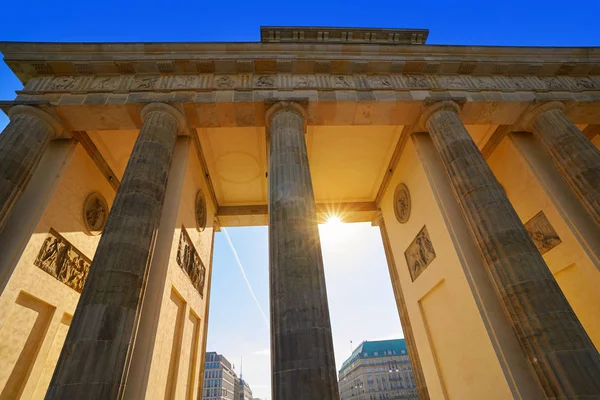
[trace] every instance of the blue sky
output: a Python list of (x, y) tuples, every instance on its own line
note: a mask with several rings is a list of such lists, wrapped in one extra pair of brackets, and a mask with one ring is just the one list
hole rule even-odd
[[(600, 0), (582, 0), (570, 3), (549, 0), (525, 1), (508, 0), (495, 2), (473, 1), (452, 2), (435, 0), (423, 1), (333, 2), (307, 0), (299, 1), (244, 2), (224, 1), (146, 1), (111, 1), (95, 2), (4, 1), (0, 7), (0, 41), (259, 41), (259, 25), (338, 26), (424, 28), (430, 29), (428, 44), (481, 45), (600, 46), (600, 35), (597, 18), (600, 13)], [(351, 224), (338, 228), (322, 227), (323, 248), (337, 364), (350, 353), (350, 342), (402, 336), (378, 230), (366, 224)], [(240, 357), (244, 359), (244, 375), (258, 397), (270, 398), (268, 327), (250, 293), (223, 233), (216, 236), (208, 348), (226, 355), (240, 372)], [(261, 307), (268, 313), (268, 264), (267, 231), (265, 227), (228, 229), (228, 231)], [(0, 62), (0, 100), (11, 100), (21, 85), (4, 64)], [(7, 122), (6, 116), (0, 114), (0, 130)]]

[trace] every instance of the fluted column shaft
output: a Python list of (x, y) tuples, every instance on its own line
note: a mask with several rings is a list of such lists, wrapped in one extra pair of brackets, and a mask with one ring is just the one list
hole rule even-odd
[(122, 398), (136, 335), (145, 287), (153, 252), (162, 209), (169, 170), (178, 132), (178, 121), (167, 105), (151, 104), (145, 108), (144, 122), (132, 152), (92, 263), (88, 277), (78, 304), (47, 395), (45, 399), (113, 399)]
[(598, 224), (600, 224), (600, 151), (569, 119), (563, 112), (564, 104), (557, 102), (553, 102), (542, 105), (533, 111), (531, 121), (530, 128), (539, 139), (549, 155), (553, 163), (579, 199)]
[(271, 326), (272, 398), (279, 400), (326, 400), (339, 399), (329, 313), (315, 203), (304, 135), (304, 123), (302, 114), (293, 108), (282, 107), (270, 115), (269, 184), (269, 237)]
[(528, 361), (535, 372), (548, 398), (553, 399), (570, 399), (593, 398), (600, 395), (600, 357), (562, 292), (500, 185), (456, 113), (459, 107), (453, 102), (436, 103), (426, 112), (423, 118), (444, 165), (458, 201), (485, 263), (490, 277), (495, 286), (504, 310), (512, 325), (517, 338)]
[(12, 108), (9, 113), (11, 120), (0, 136), (0, 232), (3, 228), (12, 209), (31, 178), (49, 143), (57, 134), (56, 124), (51, 123), (52, 117), (41, 110), (28, 106), (21, 105)]

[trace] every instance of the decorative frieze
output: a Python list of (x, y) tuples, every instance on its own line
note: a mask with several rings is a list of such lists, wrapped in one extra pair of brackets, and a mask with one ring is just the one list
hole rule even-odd
[(555, 76), (551, 77), (517, 76), (427, 75), (405, 74), (379, 75), (291, 74), (246, 74), (196, 74), (165, 76), (153, 75), (111, 76), (61, 76), (32, 78), (21, 93), (84, 92), (106, 92), (183, 91), (272, 89), (277, 90), (309, 89), (326, 90), (440, 90), (463, 91), (497, 91), (504, 92), (527, 91), (541, 92), (554, 91), (584, 91), (600, 89), (600, 78)]
[(541, 211), (525, 223), (525, 228), (533, 240), (536, 247), (542, 255), (559, 245), (562, 241), (543, 212)]
[(91, 260), (53, 229), (51, 228), (39, 252), (34, 264), (36, 266), (79, 293), (81, 293), (87, 277), (91, 263)]
[(412, 281), (415, 281), (419, 276), (436, 257), (436, 254), (427, 230), (426, 226), (423, 227), (409, 246), (405, 252), (405, 256), (411, 277)]
[(178, 264), (190, 279), (193, 286), (197, 290), (201, 297), (203, 296), (205, 281), (206, 269), (187, 232), (185, 228), (182, 225), (176, 259)]

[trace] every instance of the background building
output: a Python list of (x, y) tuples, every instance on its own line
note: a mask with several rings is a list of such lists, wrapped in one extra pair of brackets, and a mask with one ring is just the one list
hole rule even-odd
[(235, 394), (235, 389), (238, 380), (230, 362), (224, 356), (214, 352), (207, 352), (206, 355), (203, 392), (202, 400), (229, 400), (240, 399)]
[(252, 392), (250, 388), (248, 383), (242, 379), (241, 375), (240, 378), (235, 380), (235, 400), (252, 400), (253, 398)]
[(368, 400), (391, 399), (417, 399), (417, 392), (412, 370), (409, 361), (409, 357), (404, 339), (394, 339), (396, 340), (372, 341), (365, 341), (358, 346), (343, 364), (339, 372), (339, 387), (341, 400), (352, 399)]

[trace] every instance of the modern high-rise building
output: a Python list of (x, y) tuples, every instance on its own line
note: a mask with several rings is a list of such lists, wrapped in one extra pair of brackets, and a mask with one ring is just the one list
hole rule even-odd
[(202, 393), (202, 400), (239, 400), (239, 396), (235, 396), (235, 389), (238, 380), (237, 376), (233, 370), (231, 364), (224, 356), (214, 352), (207, 352), (206, 355), (203, 392)]
[(339, 387), (341, 400), (417, 399), (417, 391), (404, 338), (395, 340), (371, 341), (365, 341), (358, 346), (343, 364), (339, 372)]

